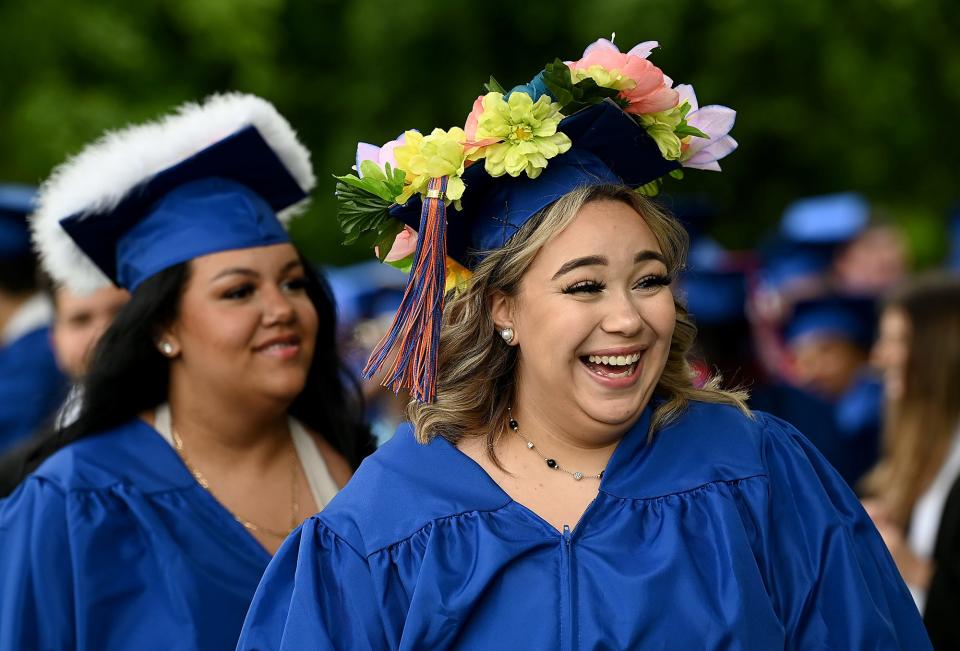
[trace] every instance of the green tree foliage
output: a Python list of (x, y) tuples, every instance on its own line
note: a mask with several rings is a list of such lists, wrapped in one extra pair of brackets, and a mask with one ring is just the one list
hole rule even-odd
[(107, 128), (153, 117), (182, 101), (229, 88), (257, 93), (271, 99), (296, 127), (312, 151), (320, 182), (312, 210), (295, 225), (295, 237), (313, 258), (340, 263), (367, 253), (339, 248), (331, 173), (348, 173), (357, 139), (380, 144), (406, 129), (460, 126), (491, 73), (507, 88), (523, 82), (553, 57), (578, 58), (585, 44), (614, 31), (622, 48), (650, 38), (661, 42), (652, 59), (678, 83), (694, 83), (701, 103), (721, 103), (737, 108), (740, 150), (723, 162), (723, 174), (691, 173), (681, 182), (668, 181), (666, 191), (711, 192), (723, 210), (720, 238), (734, 246), (747, 246), (776, 221), (784, 205), (797, 196), (849, 189), (862, 191), (908, 226), (917, 238), (922, 258), (937, 256), (945, 211), (958, 197), (958, 138), (952, 122), (960, 103), (960, 3), (951, 0), (607, 0), (546, 2), (419, 0), (140, 0), (34, 0), (0, 3), (0, 178), (38, 183), (56, 163)]

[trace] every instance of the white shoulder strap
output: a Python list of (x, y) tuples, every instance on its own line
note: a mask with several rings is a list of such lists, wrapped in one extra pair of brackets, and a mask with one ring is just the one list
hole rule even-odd
[(313, 438), (297, 420), (289, 418), (291, 435), (318, 510), (322, 510), (340, 489), (333, 479)]

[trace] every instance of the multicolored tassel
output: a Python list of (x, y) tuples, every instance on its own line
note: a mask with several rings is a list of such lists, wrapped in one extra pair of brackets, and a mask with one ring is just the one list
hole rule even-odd
[(448, 177), (430, 179), (426, 194), (423, 198), (418, 241), (410, 274), (403, 297), (390, 329), (371, 354), (362, 374), (368, 379), (379, 370), (393, 350), (396, 356), (382, 384), (396, 393), (405, 388), (418, 402), (433, 402), (436, 397), (436, 367), (446, 283), (446, 212), (445, 195)]

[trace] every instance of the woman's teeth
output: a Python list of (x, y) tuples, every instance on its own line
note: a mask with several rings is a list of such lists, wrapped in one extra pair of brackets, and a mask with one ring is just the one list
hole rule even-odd
[(629, 355), (613, 356), (609, 356), (591, 355), (586, 358), (588, 368), (593, 372), (604, 377), (613, 378), (621, 378), (629, 376), (635, 372), (637, 368), (637, 363), (641, 357), (641, 353), (634, 353)]
[(602, 364), (612, 366), (629, 366), (640, 360), (640, 353), (635, 353), (624, 356), (601, 356), (591, 355), (588, 357), (588, 361), (595, 364)]

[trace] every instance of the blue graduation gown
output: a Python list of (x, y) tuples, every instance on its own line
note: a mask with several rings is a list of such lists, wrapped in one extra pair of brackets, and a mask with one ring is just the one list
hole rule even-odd
[(0, 347), (0, 453), (30, 435), (43, 426), (48, 419), (52, 420), (56, 410), (66, 395), (67, 381), (57, 367), (49, 340), (49, 329), (45, 327), (36, 329)]
[(752, 421), (731, 407), (693, 403), (683, 416), (646, 444), (649, 410), (621, 442), (609, 463), (597, 497), (574, 530), (561, 533), (505, 494), (477, 464), (441, 438), (421, 447), (407, 428), (365, 461), (348, 486), (325, 509), (290, 536), (268, 567), (248, 614), (238, 649), (757, 649), (930, 649), (921, 619), (879, 535), (847, 486), (804, 437), (784, 422), (761, 413)]
[(0, 505), (0, 649), (144, 650), (149, 649), (232, 649), (236, 644), (246, 610), (271, 555), (205, 490), (198, 485), (169, 444), (154, 430), (138, 419), (112, 430), (74, 443), (54, 454)]

